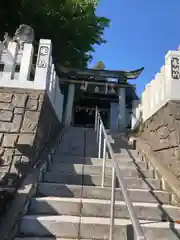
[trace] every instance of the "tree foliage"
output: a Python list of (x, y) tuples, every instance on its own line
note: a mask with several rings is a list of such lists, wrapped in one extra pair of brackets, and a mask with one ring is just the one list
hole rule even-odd
[(105, 68), (105, 66), (103, 62), (102, 61), (98, 61), (93, 68), (95, 69), (104, 70)]
[(98, 44), (99, 45), (105, 43), (103, 36), (104, 29), (109, 26), (109, 20), (103, 17), (98, 17), (95, 12), (98, 2), (91, 0), (12, 0), (1, 0), (0, 7), (0, 29), (1, 39), (5, 31), (11, 34), (15, 32), (16, 28), (21, 24), (27, 24), (33, 27), (35, 31), (35, 36), (37, 41), (41, 38), (48, 38), (52, 39), (53, 47), (53, 56), (55, 60), (64, 65), (74, 67), (86, 67), (88, 62), (92, 57), (92, 53), (94, 50), (93, 45)]

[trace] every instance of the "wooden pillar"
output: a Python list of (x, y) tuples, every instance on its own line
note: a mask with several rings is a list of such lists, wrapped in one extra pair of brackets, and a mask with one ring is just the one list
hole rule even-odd
[(66, 125), (70, 125), (72, 120), (72, 114), (73, 106), (74, 98), (75, 88), (75, 84), (69, 84), (68, 88), (68, 92), (67, 101), (65, 109), (65, 115), (64, 122)]
[(119, 104), (118, 108), (119, 106), (118, 113), (118, 131), (123, 132), (125, 131), (126, 127), (126, 105), (125, 101), (126, 95), (125, 88), (119, 88), (119, 95), (118, 93), (119, 97), (118, 95), (119, 99)]

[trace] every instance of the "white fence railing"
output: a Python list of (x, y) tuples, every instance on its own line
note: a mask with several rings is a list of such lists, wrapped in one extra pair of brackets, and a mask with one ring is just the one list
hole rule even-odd
[(52, 59), (52, 45), (51, 40), (41, 39), (39, 43), (39, 48), (37, 56), (37, 61), (34, 52), (34, 48), (32, 44), (25, 43), (23, 50), (20, 50), (18, 43), (14, 42), (9, 43), (7, 48), (4, 48), (4, 44), (0, 42), (0, 87), (18, 88), (27, 89), (41, 90), (45, 90), (59, 120), (62, 121), (62, 117), (64, 96), (61, 92), (59, 84), (59, 78), (56, 73)]
[(180, 51), (176, 50), (178, 51), (170, 51), (166, 54), (165, 58), (165, 62), (164, 66), (161, 67), (160, 72), (156, 74), (153, 80), (147, 84), (142, 94), (141, 95), (141, 103), (138, 105), (133, 107), (133, 110), (134, 116), (137, 120), (141, 111), (142, 113), (142, 117), (143, 121), (145, 121), (155, 114), (158, 110), (164, 106), (165, 104), (171, 100), (180, 100)]

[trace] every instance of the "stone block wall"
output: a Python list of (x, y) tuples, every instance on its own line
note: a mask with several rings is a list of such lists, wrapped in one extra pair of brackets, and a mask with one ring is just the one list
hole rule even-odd
[(151, 117), (145, 121), (141, 135), (142, 138), (147, 141), (151, 148), (154, 152), (159, 160), (163, 162), (176, 176), (179, 180), (180, 176), (180, 101), (170, 101), (160, 109)]
[[(0, 88), (0, 163), (1, 165), (0, 169), (1, 179), (4, 175), (2, 172), (2, 165), (7, 167), (5, 171), (3, 167), (3, 171), (4, 172), (10, 171), (16, 178), (19, 171), (23, 176), (34, 163), (40, 153), (49, 142), (50, 139), (54, 133), (54, 132), (58, 133), (62, 126), (57, 118), (53, 108), (45, 91), (18, 89), (4, 88)], [(2, 182), (7, 182), (6, 177), (4, 181), (2, 178)]]

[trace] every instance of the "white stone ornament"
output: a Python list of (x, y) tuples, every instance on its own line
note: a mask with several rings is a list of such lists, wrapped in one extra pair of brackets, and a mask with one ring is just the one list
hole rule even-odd
[(43, 55), (44, 56), (48, 54), (49, 50), (50, 49), (46, 46), (42, 46), (40, 49), (40, 55)]
[(172, 57), (171, 62), (171, 72), (172, 78), (177, 80), (180, 79), (180, 59), (177, 57)]
[(46, 46), (41, 46), (39, 51), (38, 62), (38, 67), (41, 68), (46, 68), (47, 66), (47, 60), (46, 56), (47, 56), (49, 52), (49, 48)]

